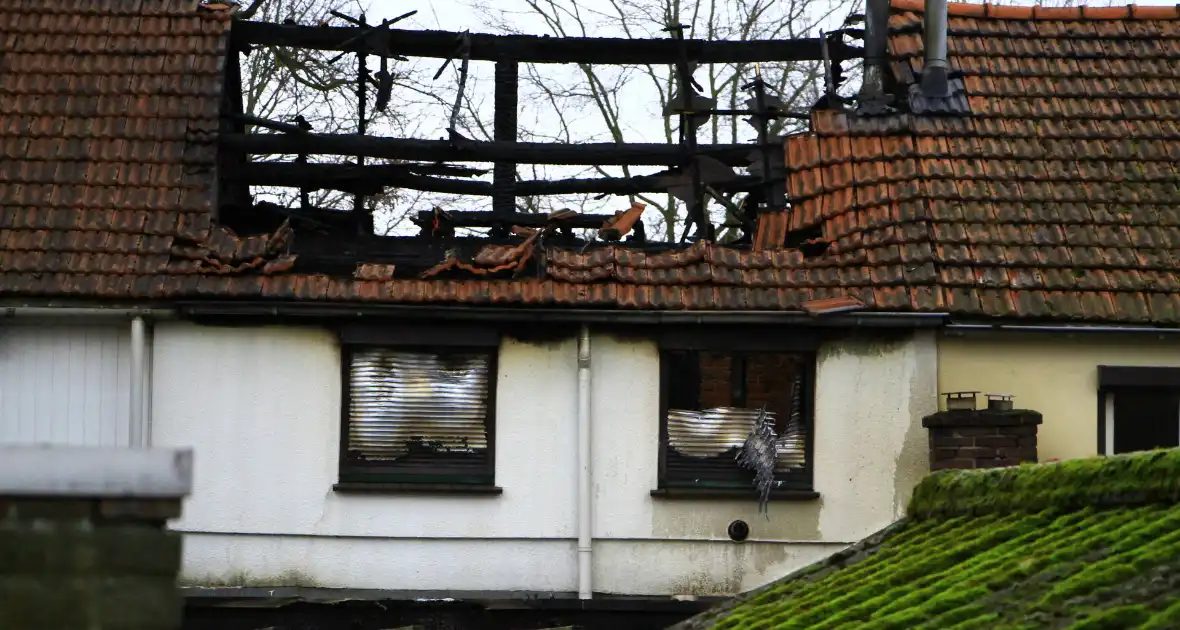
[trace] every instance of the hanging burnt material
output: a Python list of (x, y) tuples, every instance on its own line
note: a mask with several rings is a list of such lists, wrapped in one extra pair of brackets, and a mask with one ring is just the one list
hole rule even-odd
[(376, 110), (380, 112), (386, 111), (392, 95), (393, 79), (393, 75), (388, 68), (388, 58), (383, 55), (380, 59), (380, 67), (376, 75), (376, 82), (377, 92), (375, 106)]
[[(672, 33), (677, 45), (677, 61), (675, 65), (677, 90), (672, 100), (680, 117), (679, 140), (686, 153), (695, 157), (697, 150), (697, 129), (709, 119), (709, 113), (699, 113), (697, 109), (712, 110), (716, 101), (701, 96), (698, 92), (703, 89), (692, 76), (697, 62), (689, 59), (684, 37), (684, 24), (672, 24), (662, 30)], [(715, 236), (713, 227), (707, 216), (704, 194), (703, 170), (712, 165), (702, 164), (701, 159), (693, 159), (687, 167), (690, 182), (688, 194), (680, 193), (688, 206), (688, 216), (679, 242), (686, 242), (691, 228), (695, 225), (697, 239), (713, 241)], [(731, 179), (735, 174), (729, 173)]]
[[(360, 33), (342, 43), (341, 48), (346, 49), (356, 45), (358, 56), (363, 58), (369, 54), (377, 54), (380, 58), (380, 68), (374, 77), (369, 77), (366, 66), (361, 63), (361, 76), (358, 80), (372, 81), (377, 89), (375, 107), (376, 111), (385, 112), (392, 96), (393, 74), (389, 70), (387, 61), (391, 58), (405, 62), (407, 58), (389, 53), (388, 49), (374, 49), (369, 42), (372, 35), (416, 14), (417, 10), (410, 11), (393, 18), (383, 20), (381, 24), (368, 28), (363, 13), (359, 20), (334, 10), (330, 14), (363, 28)], [(336, 63), (346, 52), (331, 58), (328, 63)], [(360, 117), (365, 117), (361, 112)]]
[(759, 496), (759, 514), (766, 514), (770, 495), (775, 486), (775, 472), (777, 461), (777, 437), (772, 419), (764, 406), (760, 411), (754, 427), (744, 442), (741, 450), (737, 456), (737, 462), (755, 473), (754, 484)]
[[(370, 49), (366, 39), (375, 29), (369, 26), (364, 13), (355, 18), (333, 10), (330, 14), (361, 28), (360, 32), (340, 44), (342, 52), (329, 60), (329, 64), (336, 62), (349, 52), (356, 54), (357, 60), (356, 94), (357, 100), (357, 136), (365, 137), (367, 128), (366, 102), (367, 98), (367, 84), (372, 80), (368, 72), (367, 59)], [(365, 236), (373, 234), (373, 217), (365, 210), (365, 195), (360, 192), (354, 193), (353, 216), (358, 236)], [(363, 167), (365, 163), (365, 155), (359, 152), (354, 155), (355, 162), (358, 167)]]
[(792, 404), (791, 411), (785, 427), (777, 438), (775, 448), (777, 460), (775, 466), (776, 472), (785, 473), (805, 468), (807, 463), (806, 458), (806, 427), (803, 422), (802, 405), (803, 376), (800, 366), (796, 366), (796, 373), (792, 387)]
[(761, 179), (762, 185), (757, 194), (753, 195), (755, 203), (746, 203), (746, 213), (734, 217), (751, 236), (756, 228), (757, 217), (761, 212), (780, 211), (786, 207), (785, 184), (785, 164), (783, 151), (771, 150), (770, 124), (777, 119), (786, 114), (786, 106), (780, 98), (767, 92), (767, 85), (761, 74), (760, 64), (755, 64), (755, 80), (742, 86), (742, 90), (754, 94), (743, 103), (753, 114), (744, 121), (756, 128), (759, 148), (751, 153), (748, 171)]
[[(310, 199), (310, 189), (305, 185), (300, 188), (300, 210), (306, 213), (310, 210), (311, 206)], [(301, 115), (297, 115), (292, 119), (300, 133), (306, 133), (312, 130), (313, 126)], [(300, 153), (296, 159), (296, 163), (306, 165), (308, 160), (307, 153)]]
[(826, 33), (821, 28), (820, 33), (823, 66), (824, 72), (824, 83), (825, 91), (817, 106), (832, 109), (844, 110), (844, 100), (838, 93), (840, 67), (838, 63), (833, 60), (830, 49), (832, 41), (830, 33)]
[(452, 56), (446, 59), (432, 79), (437, 80), (456, 57), (460, 58), (459, 81), (455, 99), (450, 113), (448, 131), (451, 142), (455, 143), (463, 137), (458, 131), (458, 120), (464, 96), (469, 71), (471, 44), (471, 35), (469, 31), (457, 34), (455, 48)]

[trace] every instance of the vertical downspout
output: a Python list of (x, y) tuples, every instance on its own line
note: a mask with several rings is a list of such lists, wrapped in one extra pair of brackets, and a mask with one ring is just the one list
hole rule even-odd
[(921, 81), (921, 90), (926, 97), (949, 97), (947, 49), (947, 0), (925, 0), (923, 22), (924, 32), (924, 64)]
[(582, 324), (578, 339), (578, 384), (577, 403), (578, 447), (578, 579), (578, 599), (587, 600), (592, 598), (592, 585), (591, 562), (592, 558), (591, 477), (590, 461), (591, 455), (590, 443), (591, 379), (590, 369), (591, 365), (590, 335), (588, 325)]
[(144, 398), (145, 349), (146, 325), (142, 316), (137, 315), (131, 321), (130, 394), (129, 406), (130, 416), (130, 439), (132, 448), (145, 448), (147, 444), (147, 429), (144, 419), (145, 396)]

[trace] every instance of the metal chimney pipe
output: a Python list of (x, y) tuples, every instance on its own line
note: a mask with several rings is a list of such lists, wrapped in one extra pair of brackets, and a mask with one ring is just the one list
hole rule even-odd
[(947, 50), (947, 0), (925, 0), (924, 11), (924, 65), (921, 81), (922, 93), (927, 97), (949, 97)]
[(861, 102), (880, 96), (883, 92), (883, 81), (886, 59), (886, 52), (888, 36), (888, 23), (890, 7), (890, 0), (866, 0), (866, 26), (864, 40), (864, 62), (862, 83), (859, 95)]

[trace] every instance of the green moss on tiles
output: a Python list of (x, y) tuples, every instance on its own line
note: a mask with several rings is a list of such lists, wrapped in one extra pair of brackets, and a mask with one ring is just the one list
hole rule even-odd
[(1071, 630), (1119, 630), (1138, 627), (1152, 615), (1142, 605), (1131, 605), (1111, 609), (1100, 612), (1092, 617), (1079, 621), (1068, 627)]
[(925, 480), (914, 494), (907, 518), (876, 537), (734, 602), (731, 606), (695, 618), (677, 627), (683, 630), (711, 628), (735, 630), (873, 630), (914, 629), (935, 630), (984, 628), (1000, 630), (1149, 628), (1180, 628), (1180, 449), (989, 471), (938, 473)]
[(1037, 512), (1045, 510), (1075, 510), (1087, 507), (1112, 507), (1156, 502), (1173, 503), (1180, 499), (1180, 450), (1170, 449), (1144, 453), (984, 470), (960, 471), (941, 471), (928, 476), (913, 492), (907, 515), (916, 519), (937, 517), (1019, 512)]
[(1154, 614), (1138, 629), (1140, 630), (1169, 630), (1180, 627), (1180, 599), (1170, 605), (1165, 609)]

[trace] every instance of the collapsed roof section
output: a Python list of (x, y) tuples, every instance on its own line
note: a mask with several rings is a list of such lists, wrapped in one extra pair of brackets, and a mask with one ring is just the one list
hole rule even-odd
[[(619, 215), (571, 215), (563, 210), (550, 220), (517, 210), (518, 196), (573, 194), (630, 195), (653, 192), (666, 193), (682, 201), (688, 210), (684, 230), (671, 247), (717, 241), (717, 229), (705, 208), (711, 201), (725, 207), (728, 226), (741, 234), (732, 244), (751, 246), (761, 213), (785, 208), (781, 138), (770, 131), (775, 120), (807, 117), (807, 112), (789, 112), (757, 73), (742, 89), (748, 97), (740, 109), (719, 109), (692, 77), (698, 64), (737, 63), (826, 60), (838, 75), (840, 62), (860, 55), (837, 34), (816, 38), (752, 41), (708, 41), (685, 39), (683, 25), (669, 24), (667, 39), (560, 38), (401, 30), (394, 26), (414, 11), (374, 24), (333, 11), (347, 26), (277, 24), (237, 21), (232, 31), (225, 106), (226, 127), (221, 137), (223, 186), (221, 204), (223, 222), (252, 232), (272, 227), (280, 215), (292, 218), (297, 232), (306, 229), (335, 240), (373, 236), (373, 218), (363, 199), (391, 188), (491, 197), (491, 213), (448, 208), (446, 212), (421, 212), (415, 223), (422, 229), (416, 241), (444, 241), (452, 238), (456, 227), (490, 228), (491, 242), (512, 243), (515, 228), (547, 227), (545, 246), (586, 246), (571, 230), (584, 227), (600, 231), (595, 237), (642, 247), (650, 244), (640, 221), (629, 221), (636, 231), (620, 230)], [(663, 114), (679, 119), (680, 141), (676, 144), (615, 143), (583, 144), (517, 142), (518, 75), (519, 63), (576, 63), (588, 65), (665, 64), (672, 67), (677, 87)], [(238, 58), (259, 46), (314, 49), (357, 55), (357, 134), (317, 134), (308, 124), (267, 121), (245, 114), (236, 95), (241, 91)], [(368, 105), (384, 110), (390, 103), (393, 77), (387, 63), (414, 57), (445, 59), (435, 78), (452, 62), (460, 67), (457, 95), (446, 140), (379, 137), (366, 134)], [(471, 62), (495, 62), (493, 141), (479, 141), (464, 137), (455, 126)], [(663, 166), (666, 170), (651, 175), (543, 181), (517, 181), (517, 164)], [(695, 131), (714, 116), (746, 116), (758, 139), (750, 144), (698, 145)], [(389, 237), (381, 249), (400, 260), (399, 277), (415, 277), (440, 261), (420, 257), (417, 265), (407, 265), (416, 244)], [(253, 203), (250, 186), (298, 187), (301, 201), (296, 209)], [(355, 195), (351, 216), (334, 209), (310, 207), (308, 191), (329, 188)], [(494, 163), (491, 183), (471, 178), (486, 172), (446, 162)], [(258, 161), (258, 156), (298, 156), (292, 162)], [(353, 164), (317, 163), (317, 158), (353, 159)], [(371, 74), (367, 59), (379, 57), (382, 68)], [(303, 269), (323, 268), (304, 255)], [(453, 261), (448, 268), (467, 269), (464, 261)]]

